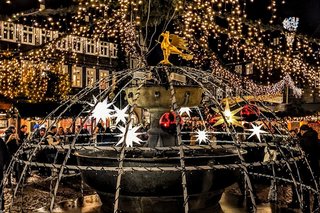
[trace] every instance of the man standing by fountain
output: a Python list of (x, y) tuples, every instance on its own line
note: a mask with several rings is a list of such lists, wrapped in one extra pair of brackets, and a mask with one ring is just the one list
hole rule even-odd
[[(309, 126), (305, 124), (300, 127), (301, 138), (300, 145), (302, 149), (305, 153), (307, 159), (313, 173), (314, 179), (318, 182), (319, 173), (318, 156), (317, 157), (318, 153), (317, 154), (318, 148), (318, 133), (310, 127)], [(304, 189), (303, 195), (304, 203), (303, 208), (303, 212), (310, 212), (310, 192), (306, 189)], [(309, 169), (306, 170), (308, 171), (302, 172), (300, 173), (303, 183), (309, 185), (314, 185), (313, 179)], [(318, 199), (315, 195), (314, 200), (314, 208), (315, 210), (318, 206)], [(304, 166), (304, 168), (308, 168), (308, 167), (309, 166)]]

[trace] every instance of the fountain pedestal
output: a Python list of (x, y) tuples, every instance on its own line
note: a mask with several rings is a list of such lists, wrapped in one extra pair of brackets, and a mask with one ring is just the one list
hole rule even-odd
[[(133, 87), (126, 89), (127, 99), (130, 105), (136, 104), (139, 107), (144, 108), (149, 110), (151, 116), (150, 121), (150, 128), (148, 131), (148, 141), (147, 146), (150, 147), (174, 146), (178, 145), (177, 142), (177, 138), (175, 134), (171, 134), (162, 130), (160, 126), (159, 121), (160, 117), (166, 112), (170, 111), (170, 107), (172, 103), (171, 98), (171, 90), (161, 86), (146, 86), (141, 88)], [(203, 90), (199, 87), (183, 86), (175, 86), (174, 89), (176, 94), (175, 95), (177, 101), (177, 105), (181, 107), (191, 107), (198, 106), (201, 102)]]
[(162, 109), (164, 110), (158, 109), (150, 109), (149, 111), (151, 115), (150, 124), (150, 128), (148, 131), (148, 139), (147, 146), (153, 148), (167, 146), (165, 147), (172, 146), (176, 146), (177, 144), (176, 134), (171, 134), (167, 132), (162, 129), (159, 123), (159, 121), (162, 115), (166, 112), (168, 112), (168, 109)]

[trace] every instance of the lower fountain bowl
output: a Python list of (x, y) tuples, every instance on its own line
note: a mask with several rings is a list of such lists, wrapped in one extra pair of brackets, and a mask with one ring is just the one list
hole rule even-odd
[[(174, 212), (184, 212), (182, 181), (182, 174), (180, 170), (172, 171), (142, 171), (126, 172), (122, 175), (121, 182), (121, 187), (119, 199), (119, 209), (123, 212), (140, 212), (149, 213), (153, 212), (157, 213)], [(239, 158), (235, 149), (195, 149), (191, 150), (185, 150), (185, 166), (189, 168), (186, 172), (187, 187), (189, 199), (189, 209), (193, 212), (204, 212), (208, 209), (213, 209), (219, 207), (218, 203), (225, 188), (232, 184), (236, 181), (240, 171), (236, 169), (231, 169), (226, 167), (214, 169), (200, 169), (200, 166), (233, 164), (239, 162)], [(141, 150), (134, 149), (126, 151), (126, 155), (123, 166), (128, 167), (153, 168), (161, 167), (172, 168), (180, 167), (179, 150), (151, 151), (149, 149)], [(83, 180), (92, 188), (97, 191), (103, 204), (102, 208), (103, 212), (109, 212), (113, 211), (113, 206), (116, 189), (118, 171), (94, 170), (83, 170), (82, 173)], [(82, 150), (75, 153), (78, 160), (78, 165), (83, 166), (88, 166), (119, 167), (119, 153), (114, 150), (102, 150), (98, 151), (88, 150)]]

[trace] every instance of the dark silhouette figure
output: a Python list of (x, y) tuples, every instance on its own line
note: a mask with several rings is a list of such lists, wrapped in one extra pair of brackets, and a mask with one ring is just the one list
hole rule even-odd
[(97, 138), (97, 142), (104, 142), (104, 138), (105, 139), (103, 134), (104, 134), (106, 130), (105, 129), (101, 123), (98, 123), (96, 126), (94, 133), (98, 136), (96, 136)]
[[(319, 173), (318, 156), (318, 133), (310, 127), (307, 125), (302, 125), (300, 128), (300, 145), (302, 149), (305, 153), (308, 163), (309, 163), (315, 179), (318, 183)], [(312, 177), (312, 175), (309, 170), (308, 166), (304, 165), (300, 166), (301, 170), (300, 175), (303, 183), (314, 187), (314, 180)], [(308, 189), (303, 188), (303, 201), (304, 199), (303, 208), (303, 213), (307, 213), (311, 212), (310, 205), (310, 193)], [(314, 204), (313, 208), (315, 209), (318, 208), (318, 198), (315, 194), (314, 197)], [(295, 198), (296, 197), (293, 197), (293, 201)], [(295, 200), (295, 201), (292, 202), (298, 202)]]
[(0, 138), (0, 196), (1, 194), (0, 201), (1, 205), (0, 206), (0, 211), (2, 210), (3, 212), (4, 208), (4, 198), (3, 189), (3, 185), (2, 180), (3, 182), (3, 177), (4, 171), (8, 164), (10, 160), (10, 157), (9, 152), (6, 145), (4, 141)]

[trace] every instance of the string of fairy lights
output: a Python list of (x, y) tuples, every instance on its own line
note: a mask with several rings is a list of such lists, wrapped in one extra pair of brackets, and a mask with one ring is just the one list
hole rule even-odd
[[(313, 43), (309, 43), (307, 39), (302, 37), (297, 38), (293, 49), (290, 53), (286, 50), (284, 42), (285, 42), (284, 36), (278, 38), (279, 42), (274, 42), (270, 32), (255, 25), (248, 25), (247, 33), (243, 33), (243, 30), (241, 29), (243, 16), (241, 11), (238, 6), (232, 6), (229, 14), (224, 14), (228, 23), (228, 28), (223, 28), (219, 25), (212, 24), (212, 18), (215, 14), (214, 12), (210, 13), (201, 13), (202, 8), (211, 6), (207, 4), (198, 4), (198, 7), (188, 6), (189, 11), (185, 13), (184, 20), (184, 31), (185, 38), (190, 38), (191, 48), (196, 54), (195, 63), (202, 63), (204, 58), (212, 58), (203, 56), (206, 52), (197, 50), (209, 43), (208, 39), (209, 35), (208, 32), (214, 35), (221, 34), (229, 35), (222, 47), (229, 48), (223, 56), (234, 62), (241, 61), (241, 53), (243, 62), (251, 62), (260, 72), (260, 77), (263, 78), (267, 75), (267, 81), (272, 74), (274, 69), (280, 70), (283, 76), (289, 71), (295, 78), (296, 83), (298, 83), (298, 78), (303, 76), (301, 83), (307, 83), (312, 86), (315, 86), (315, 81), (318, 77), (318, 67), (314, 63), (310, 64), (303, 60), (307, 57), (314, 56), (314, 62), (319, 55), (312, 53), (318, 50), (312, 47)], [(270, 10), (276, 11), (275, 7), (268, 6)], [(201, 31), (201, 35), (197, 29), (207, 29)], [(218, 50), (220, 52), (219, 46), (221, 46), (218, 41)], [(234, 5), (240, 4), (236, 0)], [(199, 42), (195, 41), (198, 36)], [(291, 54), (293, 51), (296, 54)], [(215, 36), (219, 38), (221, 36)]]
[(212, 61), (214, 61), (210, 67), (214, 67), (212, 71), (213, 76), (219, 76), (226, 80), (230, 82), (232, 82), (233, 88), (245, 88), (253, 94), (256, 95), (277, 95), (282, 94), (282, 92), (285, 86), (288, 86), (292, 91), (294, 96), (297, 97), (301, 97), (302, 93), (302, 90), (296, 86), (289, 74), (283, 77), (285, 78), (274, 84), (268, 85), (258, 85), (256, 84), (251, 80), (247, 78), (241, 79), (237, 78), (236, 74), (230, 72), (223, 67), (222, 67), (220, 63), (214, 60)]
[[(16, 59), (11, 60), (6, 60), (0, 61), (0, 82), (2, 87), (0, 91), (0, 94), (6, 97), (13, 99), (20, 98), (25, 99), (31, 102), (38, 102), (46, 100), (62, 100), (66, 99), (70, 91), (70, 85), (69, 78), (68, 74), (62, 72), (61, 68), (61, 64), (38, 64), (32, 63), (28, 61), (20, 61)], [(48, 72), (52, 73), (58, 77), (58, 81), (54, 83), (56, 85), (50, 85), (55, 88), (53, 92), (57, 98), (52, 97), (50, 98), (45, 97), (46, 93), (48, 89)]]
[[(295, 83), (314, 87), (318, 86), (319, 68), (319, 54), (320, 48), (317, 41), (304, 36), (298, 35), (294, 37), (293, 45), (289, 48), (286, 44), (285, 30), (267, 25), (261, 20), (256, 21), (248, 19), (247, 7), (255, 1), (225, 0), (213, 0), (209, 1), (201, 0), (188, 1), (180, 0), (168, 2), (168, 5), (163, 5), (167, 11), (163, 10), (161, 1), (155, 1), (150, 9), (149, 0), (121, 0), (115, 1), (87, 0), (80, 0), (74, 8), (71, 17), (61, 16), (48, 16), (41, 20), (35, 16), (26, 17), (23, 13), (15, 14), (7, 20), (22, 23), (27, 21), (37, 27), (41, 26), (53, 30), (58, 30), (61, 34), (58, 38), (48, 42), (40, 48), (19, 55), (19, 63), (13, 61), (10, 65), (20, 65), (22, 60), (26, 60), (38, 66), (43, 62), (47, 62), (52, 59), (57, 59), (57, 64), (65, 62), (67, 54), (71, 54), (71, 58), (78, 64), (78, 55), (69, 51), (57, 51), (57, 43), (67, 35), (90, 37), (96, 40), (103, 40), (110, 41), (120, 44), (122, 49), (126, 54), (134, 57), (142, 64), (146, 65), (146, 51), (140, 42), (143, 37), (144, 30), (148, 33), (147, 23), (155, 23), (164, 16), (169, 17), (174, 10), (174, 17), (171, 22), (174, 27), (175, 33), (181, 36), (188, 41), (190, 50), (194, 56), (192, 63), (197, 67), (201, 67), (211, 64), (211, 70), (217, 69), (223, 75), (228, 75), (229, 71), (219, 64), (210, 62), (223, 56), (222, 61), (237, 63), (252, 63), (254, 70), (259, 72), (260, 80), (266, 80), (268, 84), (272, 83), (271, 79), (277, 69), (280, 73), (280, 78), (284, 78), (289, 73)], [(287, 3), (284, 1), (270, 0), (266, 8), (270, 13), (268, 24), (275, 24), (280, 17), (277, 17), (278, 7)], [(17, 97), (17, 94), (9, 89), (0, 89), (1, 93), (7, 97)], [(1, 76), (7, 87), (12, 84), (10, 77), (5, 77), (4, 72)], [(41, 92), (47, 86), (44, 80), (39, 78), (38, 86), (42, 87)], [(39, 95), (32, 100), (41, 100)], [(232, 75), (234, 79), (240, 78), (236, 75)], [(160, 12), (169, 14), (160, 16)], [(68, 49), (71, 50), (70, 43)], [(67, 82), (62, 85), (67, 86)]]

